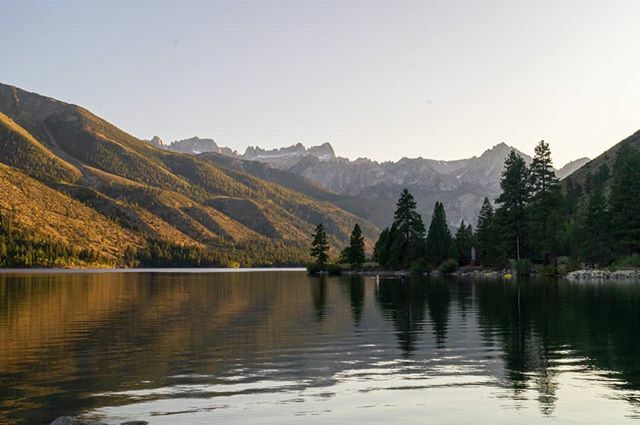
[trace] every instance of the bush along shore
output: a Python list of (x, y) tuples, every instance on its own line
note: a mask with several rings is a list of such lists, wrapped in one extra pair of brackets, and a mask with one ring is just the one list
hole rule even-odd
[(479, 213), (475, 229), (463, 221), (453, 233), (447, 221), (444, 205), (436, 201), (427, 230), (412, 194), (406, 188), (400, 195), (391, 225), (381, 232), (368, 263), (365, 253), (365, 244), (358, 226), (353, 229), (349, 245), (337, 255), (332, 255), (323, 225), (319, 224), (314, 233), (311, 254), (315, 261), (307, 267), (310, 274), (338, 274), (342, 272), (387, 276), (414, 274), (427, 275), (450, 275), (507, 278), (534, 275), (549, 277), (565, 276), (575, 281), (604, 279), (627, 280), (640, 279), (640, 196), (640, 152), (630, 145), (622, 148), (615, 159), (612, 171), (605, 161), (595, 173), (590, 170), (580, 182), (568, 178), (561, 183), (555, 175), (549, 145), (543, 141), (536, 146), (534, 159), (530, 165), (513, 149), (506, 159), (500, 185), (502, 192), (493, 202), (486, 197)]

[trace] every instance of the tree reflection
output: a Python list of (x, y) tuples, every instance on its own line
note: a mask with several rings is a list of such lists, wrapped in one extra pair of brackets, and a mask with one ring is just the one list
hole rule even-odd
[(327, 277), (321, 274), (312, 284), (312, 289), (311, 293), (313, 305), (315, 313), (315, 317), (317, 322), (321, 322), (325, 317), (326, 313), (327, 293)]
[(416, 348), (416, 343), (418, 338), (424, 327), (424, 323), (427, 293), (424, 281), (418, 281), (411, 279), (402, 281), (395, 279), (384, 279), (379, 282), (376, 291), (376, 298), (381, 308), (392, 321), (395, 329), (395, 333), (399, 341), (399, 345), (404, 355), (408, 357)]
[(362, 319), (362, 315), (364, 311), (365, 289), (365, 280), (363, 276), (357, 275), (352, 275), (345, 279), (341, 279), (342, 286), (346, 293), (349, 299), (354, 326), (359, 326)]
[(426, 286), (427, 290), (427, 302), (429, 313), (434, 329), (434, 335), (438, 348), (444, 348), (446, 341), (448, 326), (451, 295), (451, 291), (454, 284), (454, 280), (450, 278), (444, 278), (427, 282)]

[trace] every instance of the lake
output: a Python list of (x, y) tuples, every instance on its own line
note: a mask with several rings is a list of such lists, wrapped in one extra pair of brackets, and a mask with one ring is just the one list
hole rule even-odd
[(370, 277), (311, 277), (300, 271), (266, 271), (231, 273), (173, 271), (168, 272), (126, 272), (0, 273), (0, 424), (47, 424), (59, 415), (77, 415), (117, 423), (126, 419), (142, 419), (154, 424), (205, 424), (218, 423), (269, 424), (330, 423), (537, 424), (615, 424), (640, 420), (640, 283), (574, 283), (562, 281), (470, 281), (450, 279), (377, 279)]

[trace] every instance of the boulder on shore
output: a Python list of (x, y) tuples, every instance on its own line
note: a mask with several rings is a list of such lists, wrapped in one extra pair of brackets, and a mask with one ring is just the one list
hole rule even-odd
[(619, 270), (612, 272), (605, 270), (589, 269), (587, 270), (579, 270), (572, 272), (567, 275), (567, 279), (573, 281), (603, 280), (640, 280), (640, 269)]

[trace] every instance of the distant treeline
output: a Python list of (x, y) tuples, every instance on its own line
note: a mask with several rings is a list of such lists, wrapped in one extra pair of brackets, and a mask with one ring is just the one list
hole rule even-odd
[(68, 244), (56, 241), (37, 232), (21, 229), (16, 226), (15, 221), (11, 216), (0, 214), (0, 268), (17, 267), (54, 267), (77, 266), (96, 263), (109, 264), (109, 261), (93, 250), (79, 249)]
[(137, 249), (128, 249), (125, 253), (125, 264), (130, 267), (217, 267), (252, 267), (291, 266), (303, 264), (307, 261), (308, 257), (304, 246), (291, 246), (279, 241), (271, 241), (262, 239), (233, 244), (229, 243), (199, 247), (177, 244), (162, 240), (152, 240), (148, 240), (145, 247)]
[(303, 244), (297, 245), (263, 239), (234, 243), (226, 241), (216, 241), (208, 245), (194, 246), (178, 244), (163, 240), (149, 239), (140, 247), (128, 247), (121, 258), (109, 258), (92, 249), (81, 249), (46, 236), (35, 230), (26, 230), (21, 227), (11, 214), (0, 214), (0, 268), (63, 267), (95, 266), (116, 267), (233, 267), (286, 266), (301, 265), (308, 261), (307, 249)]
[(559, 257), (566, 257), (575, 264), (583, 262), (593, 265), (606, 266), (612, 264), (640, 266), (640, 152), (628, 146), (620, 150), (612, 170), (604, 163), (595, 174), (589, 173), (581, 184), (568, 177), (563, 189), (554, 172), (549, 145), (543, 141), (536, 146), (533, 162), (528, 166), (523, 158), (514, 151), (507, 156), (500, 183), (502, 192), (495, 201), (496, 209), (487, 197), (481, 208), (475, 230), (463, 221), (454, 236), (449, 229), (443, 204), (436, 202), (430, 226), (427, 232), (412, 195), (405, 189), (399, 198), (392, 226), (384, 229), (375, 246), (373, 258), (385, 269), (409, 269), (424, 270), (440, 266), (447, 270), (470, 263), (475, 252), (475, 264), (497, 268), (507, 268), (512, 260), (517, 260), (526, 269), (526, 264), (535, 263), (555, 267)]

